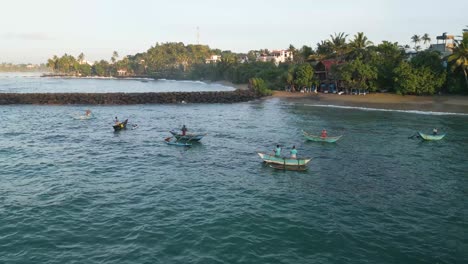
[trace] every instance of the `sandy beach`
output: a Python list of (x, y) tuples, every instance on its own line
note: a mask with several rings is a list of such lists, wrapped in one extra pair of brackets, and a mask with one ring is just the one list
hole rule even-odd
[(349, 95), (327, 94), (320, 93), (316, 94), (312, 93), (293, 93), (282, 91), (275, 91), (272, 97), (298, 102), (321, 105), (328, 105), (347, 106), (373, 108), (383, 109), (408, 110), (460, 113), (468, 113), (468, 96), (441, 95), (429, 96), (404, 96), (393, 94), (383, 93), (379, 93), (363, 95)]

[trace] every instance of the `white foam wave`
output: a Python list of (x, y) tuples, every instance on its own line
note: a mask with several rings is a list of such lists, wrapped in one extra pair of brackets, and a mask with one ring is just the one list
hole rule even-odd
[(433, 115), (443, 116), (444, 115), (466, 116), (468, 116), (468, 114), (464, 113), (444, 112), (427, 111), (415, 110), (407, 110), (376, 108), (361, 107), (351, 106), (331, 105), (311, 104), (310, 104), (304, 104), (305, 106), (322, 107), (333, 108), (348, 109), (352, 109), (364, 111), (372, 111), (391, 112), (410, 113), (414, 114)]

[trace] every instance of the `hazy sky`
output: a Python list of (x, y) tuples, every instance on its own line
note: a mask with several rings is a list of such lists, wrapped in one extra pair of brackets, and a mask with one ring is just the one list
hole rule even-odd
[(296, 46), (311, 45), (315, 48), (318, 41), (328, 38), (333, 32), (345, 32), (352, 36), (359, 31), (363, 31), (375, 44), (384, 40), (397, 41), (404, 44), (409, 43), (411, 35), (428, 33), (435, 41), (435, 36), (445, 32), (458, 35), (468, 23), (468, 0), (437, 1), (429, 0), (330, 0), (323, 1), (307, 0), (236, 0), (232, 1), (198, 0), (168, 0), (164, 1), (152, 0), (0, 0), (0, 62), (37, 63), (44, 62), (54, 54), (61, 55), (66, 52), (75, 56), (84, 51), (87, 60), (110, 59), (113, 50), (117, 50), (121, 56), (145, 51), (157, 42), (172, 42), (197, 43), (197, 25), (200, 30), (200, 43), (209, 45), (213, 48), (227, 49), (238, 52), (265, 48), (272, 49), (287, 48), (290, 43)]

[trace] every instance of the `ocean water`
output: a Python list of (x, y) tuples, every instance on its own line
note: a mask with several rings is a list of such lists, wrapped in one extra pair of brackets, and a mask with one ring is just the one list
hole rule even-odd
[(142, 79), (120, 79), (98, 78), (67, 78), (41, 77), (40, 73), (0, 73), (0, 93), (99, 93), (128, 92), (191, 92), (214, 91), (232, 91), (234, 88), (217, 83), (212, 83), (208, 84), (203, 82), (195, 81), (182, 81), (164, 80)]
[[(427, 114), (311, 106), (277, 99), (269, 99), (237, 104), (138, 105), (118, 106), (0, 106), (1, 125), (0, 131), (0, 263), (465, 263), (468, 258), (468, 162), (468, 116)], [(312, 158), (308, 172), (278, 171), (263, 165), (255, 151), (272, 151), (276, 144), (282, 144), (286, 156), (292, 144), (297, 146), (300, 155)], [(190, 149), (166, 145), (163, 141), (169, 130), (186, 124), (191, 132), (204, 132), (208, 135)], [(336, 144), (324, 144), (304, 141), (301, 130), (318, 133), (325, 127), (330, 135), (344, 135)], [(416, 130), (430, 131), (435, 127), (448, 135), (439, 142), (423, 142), (409, 138)], [(116, 116), (140, 127), (115, 133), (112, 128), (112, 120)], [(89, 120), (76, 119), (88, 108), (92, 110), (94, 118)]]

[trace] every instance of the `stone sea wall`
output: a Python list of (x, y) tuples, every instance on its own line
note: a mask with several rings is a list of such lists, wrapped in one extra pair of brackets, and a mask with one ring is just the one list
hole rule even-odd
[(21, 104), (54, 105), (77, 104), (102, 105), (116, 105), (139, 104), (160, 104), (189, 103), (233, 103), (250, 101), (262, 97), (252, 91), (244, 90), (235, 90), (237, 91), (219, 92), (178, 92), (156, 93), (0, 93), (0, 105)]

